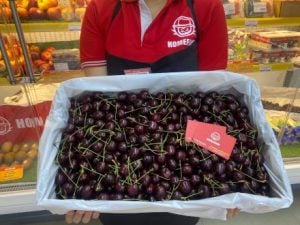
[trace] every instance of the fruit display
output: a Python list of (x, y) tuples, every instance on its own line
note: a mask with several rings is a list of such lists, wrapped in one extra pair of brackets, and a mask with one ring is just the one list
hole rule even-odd
[[(2, 35), (2, 37), (4, 45), (8, 58), (10, 62), (11, 68), (16, 77), (19, 77), (22, 73), (23, 69), (25, 65), (25, 59), (24, 61), (23, 51), (19, 42), (16, 36), (12, 34), (8, 35)], [(3, 56), (3, 55), (0, 51), (0, 75), (6, 75), (6, 65)]]
[(23, 169), (26, 170), (30, 168), (32, 164), (33, 160), (37, 159), (38, 149), (38, 145), (36, 142), (32, 142), (14, 143), (11, 141), (6, 141), (1, 144), (0, 153), (0, 168), (16, 166), (17, 165), (22, 165)]
[[(17, 14), (18, 12), (19, 17), (22, 22), (26, 21), (39, 20), (52, 20), (77, 21), (81, 21), (85, 12), (85, 9), (89, 1), (79, 0), (71, 1), (67, 4), (63, 4), (57, 0), (16, 0)], [(0, 4), (1, 6), (0, 15), (4, 14), (0, 18), (4, 18), (9, 21), (12, 18), (11, 11), (8, 0), (1, 0)]]
[(32, 62), (33, 69), (35, 73), (41, 73), (48, 72), (54, 70), (54, 67), (52, 57), (53, 53), (55, 50), (55, 48), (54, 47), (50, 47), (42, 48), (35, 44), (30, 44), (29, 47), (29, 52)]
[[(65, 198), (112, 200), (130, 199), (152, 201), (168, 200), (172, 199), (181, 200), (201, 199), (236, 192), (248, 193), (266, 196), (270, 196), (269, 176), (264, 164), (264, 158), (260, 151), (261, 145), (257, 139), (257, 130), (250, 121), (248, 108), (232, 94), (223, 94), (213, 91), (205, 93), (201, 92), (184, 94), (183, 92), (164, 92), (150, 93), (147, 89), (136, 92), (125, 91), (112, 94), (107, 94), (100, 92), (90, 92), (71, 98), (68, 123), (63, 132), (56, 158), (58, 169), (55, 179), (57, 199), (67, 199)], [(195, 144), (185, 142), (185, 133), (186, 125), (188, 120), (196, 120), (212, 124), (218, 124), (226, 127), (228, 134), (234, 136), (237, 141), (229, 160), (224, 159)]]
[(7, 0), (1, 0), (0, 3), (0, 23), (7, 22), (11, 22), (12, 17), (12, 13), (10, 8), (9, 5), (9, 1)]

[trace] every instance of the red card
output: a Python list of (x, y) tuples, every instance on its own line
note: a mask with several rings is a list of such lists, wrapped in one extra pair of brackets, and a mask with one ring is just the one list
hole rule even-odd
[(191, 142), (193, 138), (194, 133), (197, 128), (197, 123), (199, 123), (198, 121), (194, 120), (188, 120), (187, 123), (186, 131), (185, 136), (185, 141), (187, 142)]
[(234, 146), (237, 140), (231, 136), (226, 134), (226, 127), (221, 125), (205, 123), (193, 120), (188, 120), (187, 125), (185, 138), (186, 142), (193, 142), (202, 147), (228, 160), (229, 159)]
[(221, 157), (226, 159), (227, 160), (229, 159), (234, 146), (236, 142), (235, 138), (225, 133), (221, 133), (208, 126), (204, 127), (206, 128), (199, 131), (195, 132), (193, 139), (193, 142), (210, 151)]
[(211, 124), (202, 122), (197, 122), (197, 130), (200, 131), (198, 130), (203, 130), (207, 129), (211, 130), (211, 129), (222, 134), (226, 134), (226, 127), (224, 126), (219, 125), (215, 124)]
[(194, 120), (188, 120), (186, 130), (185, 138), (186, 142), (191, 142), (196, 131), (198, 131), (204, 129), (213, 129), (213, 130), (223, 134), (226, 134), (226, 127), (224, 126), (219, 125), (215, 124), (210, 124), (201, 122)]

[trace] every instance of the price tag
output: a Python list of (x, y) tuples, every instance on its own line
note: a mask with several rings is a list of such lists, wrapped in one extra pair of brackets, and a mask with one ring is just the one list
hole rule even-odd
[(30, 77), (22, 77), (21, 79), (21, 83), (30, 83)]
[(235, 5), (232, 3), (225, 3), (227, 4), (223, 4), (224, 9), (225, 13), (226, 16), (231, 15), (235, 15), (236, 11), (235, 13)]
[(250, 27), (254, 27), (258, 26), (258, 21), (256, 20), (245, 20), (245, 26)]
[(15, 180), (20, 179), (23, 177), (23, 166), (21, 165), (15, 165), (17, 166), (9, 167), (0, 168), (0, 182)]
[(54, 67), (56, 71), (64, 71), (69, 70), (69, 68), (68, 63), (54, 63)]
[(272, 71), (272, 69), (271, 65), (260, 65), (259, 68), (260, 72), (265, 72)]
[(257, 2), (253, 4), (253, 12), (256, 13), (266, 13), (267, 11), (267, 3), (265, 2)]
[(68, 30), (71, 31), (80, 31), (81, 29), (81, 25), (79, 24), (72, 24), (68, 25)]

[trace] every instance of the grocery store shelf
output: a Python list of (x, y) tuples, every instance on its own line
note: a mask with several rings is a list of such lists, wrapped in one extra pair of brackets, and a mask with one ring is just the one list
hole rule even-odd
[[(33, 189), (31, 190), (27, 190), (11, 192), (0, 192), (0, 215), (4, 214), (8, 214), (26, 212), (40, 211), (44, 209), (36, 205), (35, 194), (35, 190)], [(294, 158), (290, 159), (284, 159), (285, 167), (291, 184), (300, 184), (300, 158)]]
[(294, 64), (292, 63), (281, 63), (263, 64), (257, 64), (246, 62), (238, 62), (236, 63), (232, 63), (228, 64), (227, 70), (229, 71), (236, 72), (258, 72), (277, 71), (285, 71), (290, 70), (294, 68)]
[[(72, 31), (76, 30), (76, 31), (81, 29), (81, 23), (79, 22), (68, 22), (54, 21), (48, 22), (50, 21), (41, 21), (37, 22), (32, 22), (24, 23), (20, 24), (22, 25), (23, 32), (52, 32), (57, 31), (55, 32), (62, 31)], [(13, 24), (5, 25), (7, 24), (0, 24), (0, 30), (2, 30), (4, 31), (8, 29), (8, 27), (10, 31), (15, 29), (15, 25)]]
[[(227, 19), (227, 25), (230, 27), (239, 27), (274, 26), (300, 26), (300, 17), (286, 17), (284, 18), (239, 18)], [(81, 30), (81, 22), (77, 21), (72, 22), (60, 21), (51, 21), (47, 20), (45, 21), (41, 21), (27, 22), (22, 22), (22, 27), (24, 32), (45, 32), (62, 31)], [(0, 30), (7, 30), (7, 25), (0, 24)], [(14, 24), (9, 24), (11, 30), (14, 26)]]
[[(84, 75), (83, 71), (81, 70), (74, 70), (70, 71), (65, 71), (57, 72), (57, 71), (45, 73), (42, 76), (38, 77), (37, 75), (36, 79), (36, 83), (41, 83), (45, 84), (54, 83), (59, 83), (69, 79), (80, 77), (83, 77)], [(10, 85), (9, 80), (4, 77), (0, 77), (0, 86), (5, 86)], [(22, 83), (22, 79), (16, 82), (19, 84)]]
[(230, 27), (243, 27), (270, 26), (299, 26), (300, 24), (300, 17), (287, 17), (283, 18), (239, 18), (227, 19), (227, 25)]

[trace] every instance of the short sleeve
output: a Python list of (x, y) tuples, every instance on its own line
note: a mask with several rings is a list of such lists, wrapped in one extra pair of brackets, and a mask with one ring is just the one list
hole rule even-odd
[(82, 68), (98, 66), (106, 66), (105, 53), (105, 30), (103, 26), (101, 26), (101, 21), (104, 21), (99, 17), (102, 16), (99, 12), (99, 7), (96, 2), (101, 0), (92, 0), (86, 9), (84, 18), (82, 22), (80, 38), (80, 59)]
[(221, 0), (196, 0), (194, 5), (199, 29), (198, 55), (199, 65), (199, 69), (203, 71), (216, 70), (221, 70), (226, 69), (227, 65), (228, 55), (228, 38), (226, 21), (224, 9)]

